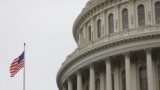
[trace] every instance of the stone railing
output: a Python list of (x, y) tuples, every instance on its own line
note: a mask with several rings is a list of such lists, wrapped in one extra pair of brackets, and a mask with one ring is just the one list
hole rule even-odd
[(151, 34), (152, 32), (156, 32), (160, 33), (160, 25), (154, 25), (150, 26), (147, 26), (135, 28), (126, 30), (122, 30), (118, 32), (114, 32), (116, 33), (106, 35), (103, 37), (94, 41), (86, 43), (87, 44), (83, 44), (85, 45), (79, 48), (75, 49), (75, 51), (74, 51), (69, 55), (68, 56), (63, 64), (64, 67), (66, 64), (67, 64), (75, 58), (86, 52), (91, 50), (104, 44), (107, 42), (113, 42), (117, 40), (117, 39), (121, 39), (125, 38), (123, 39), (130, 37), (136, 37), (138, 35), (145, 36), (142, 34)]

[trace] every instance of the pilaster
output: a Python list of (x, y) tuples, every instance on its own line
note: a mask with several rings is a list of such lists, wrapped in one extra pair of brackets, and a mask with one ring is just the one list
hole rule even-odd
[(148, 25), (152, 25), (153, 23), (153, 17), (152, 12), (153, 14), (152, 5), (152, 1), (151, 0), (147, 0), (146, 3), (146, 7), (147, 5), (146, 10), (147, 10), (146, 13), (147, 16), (145, 17), (147, 17), (146, 22)]
[(92, 36), (94, 42), (96, 40), (96, 36), (95, 23), (95, 19), (93, 17), (91, 20), (91, 26), (92, 28), (91, 27), (92, 31), (93, 36), (92, 34), (93, 38)]
[(130, 1), (129, 5), (128, 16), (129, 24), (129, 28), (134, 28), (135, 26), (135, 13), (132, 11), (136, 11), (134, 10), (135, 8), (134, 1)]
[(114, 20), (113, 18), (114, 22), (114, 32), (119, 32), (120, 31), (119, 22), (120, 24), (119, 13), (119, 6), (116, 6), (114, 9)]

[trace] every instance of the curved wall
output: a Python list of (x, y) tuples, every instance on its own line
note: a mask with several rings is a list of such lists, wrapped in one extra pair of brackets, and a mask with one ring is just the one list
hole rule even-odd
[[(57, 83), (60, 90), (160, 90), (160, 28), (160, 0), (91, 0), (87, 2), (87, 3), (81, 14), (77, 18), (73, 26), (73, 35), (78, 46), (78, 48), (69, 55), (63, 63), (57, 75)], [(142, 78), (143, 72), (145, 76)]]

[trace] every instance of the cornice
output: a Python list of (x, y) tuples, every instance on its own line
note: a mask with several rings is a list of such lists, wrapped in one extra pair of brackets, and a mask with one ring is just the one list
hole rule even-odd
[(59, 71), (57, 75), (57, 82), (59, 86), (60, 84), (60, 79), (62, 76), (63, 74), (64, 76), (65, 71), (71, 67), (73, 66), (71, 65), (73, 65), (80, 60), (87, 57), (87, 56), (92, 55), (95, 53), (108, 49), (114, 47), (125, 44), (133, 42), (136, 42), (145, 40), (156, 39), (160, 39), (160, 32), (154, 32), (156, 33), (151, 33), (141, 34), (134, 36), (129, 36), (120, 38), (116, 40), (111, 41), (102, 43), (102, 44), (96, 46), (85, 51), (81, 52), (73, 57), (68, 57), (67, 59), (62, 66)]

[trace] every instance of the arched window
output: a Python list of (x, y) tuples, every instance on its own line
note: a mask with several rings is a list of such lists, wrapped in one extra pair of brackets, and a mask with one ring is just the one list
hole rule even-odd
[(157, 67), (158, 73), (158, 78), (159, 90), (160, 90), (160, 64), (158, 64), (158, 69)]
[(91, 26), (89, 26), (88, 29), (88, 40), (91, 41), (92, 39), (92, 35), (91, 32), (92, 34), (91, 30)]
[(122, 90), (126, 90), (126, 81), (125, 70), (123, 70), (121, 74), (122, 82)]
[(98, 78), (96, 81), (96, 90), (100, 90), (100, 80)]
[(97, 22), (97, 27), (98, 33), (98, 37), (99, 39), (102, 35), (101, 22), (100, 18)]
[(113, 14), (110, 14), (109, 17), (109, 33), (113, 33), (114, 31), (114, 18)]
[(145, 13), (144, 6), (143, 5), (139, 5), (138, 8), (138, 26), (144, 26), (145, 24)]
[(155, 3), (155, 17), (157, 25), (159, 22), (160, 24), (160, 2), (156, 2), (158, 3)]
[(147, 77), (147, 70), (145, 65), (143, 66), (141, 66), (139, 70), (139, 74), (140, 82), (140, 90), (148, 90), (148, 86)]
[(122, 23), (123, 29), (127, 29), (129, 27), (128, 20), (128, 10), (126, 9), (125, 8), (122, 12)]

